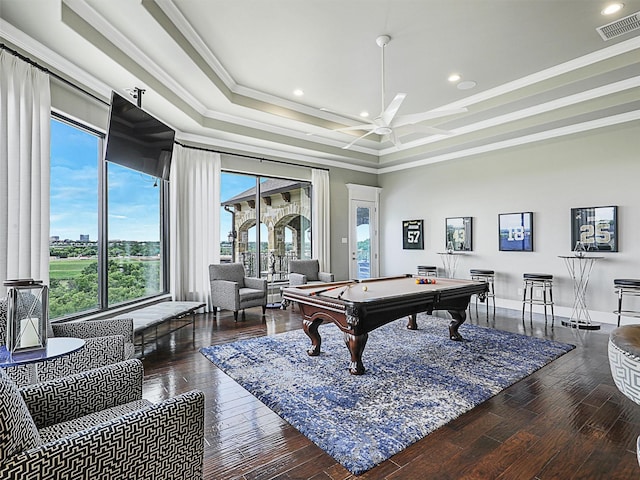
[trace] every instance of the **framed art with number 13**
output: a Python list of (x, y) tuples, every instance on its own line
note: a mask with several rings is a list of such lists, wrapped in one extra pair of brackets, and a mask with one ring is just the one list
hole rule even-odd
[(519, 212), (517, 213), (498, 214), (499, 234), (499, 251), (533, 251), (533, 212)]

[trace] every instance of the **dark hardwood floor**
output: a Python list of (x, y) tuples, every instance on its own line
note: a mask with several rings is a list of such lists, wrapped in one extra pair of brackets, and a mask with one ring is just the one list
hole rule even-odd
[[(572, 343), (577, 348), (357, 478), (373, 479), (640, 479), (640, 471), (635, 452), (635, 441), (640, 432), (640, 407), (626, 398), (617, 390), (610, 375), (607, 354), (607, 341), (611, 326), (605, 326), (599, 331), (583, 331), (562, 327), (558, 317), (553, 328), (544, 326), (544, 317), (537, 315), (523, 324), (518, 311), (497, 309), (496, 317), (487, 321), (482, 308), (478, 319), (474, 313), (466, 322)], [(201, 347), (302, 328), (298, 311), (268, 310), (263, 320), (257, 307), (246, 311), (246, 320), (235, 323), (231, 312), (222, 312), (217, 319), (211, 314), (197, 315), (195, 345), (190, 326), (159, 339), (157, 347), (148, 346), (145, 359), (145, 398), (155, 401), (192, 389), (201, 389), (206, 396), (205, 439), (205, 479), (346, 479), (355, 477), (314, 444), (230, 379), (198, 352)], [(446, 312), (435, 312), (444, 317)]]

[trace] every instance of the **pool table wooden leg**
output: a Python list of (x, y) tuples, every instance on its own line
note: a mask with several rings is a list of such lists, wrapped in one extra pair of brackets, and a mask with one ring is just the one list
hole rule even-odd
[(321, 342), (321, 338), (318, 332), (318, 327), (322, 324), (322, 320), (318, 320), (314, 321), (305, 319), (303, 321), (303, 330), (306, 334), (311, 340), (312, 346), (307, 352), (309, 356), (317, 356), (320, 354)]
[(462, 336), (458, 332), (459, 327), (463, 324), (466, 319), (466, 309), (464, 310), (447, 310), (453, 318), (449, 326), (450, 338), (451, 340), (460, 341), (464, 340)]
[(365, 368), (362, 362), (362, 354), (368, 339), (368, 333), (364, 333), (360, 335), (355, 335), (345, 332), (343, 337), (351, 355), (351, 361), (348, 369), (351, 375), (361, 375), (365, 373)]
[(406, 328), (412, 330), (417, 330), (417, 324), (416, 319), (417, 315), (415, 314), (410, 314), (409, 317), (408, 322)]

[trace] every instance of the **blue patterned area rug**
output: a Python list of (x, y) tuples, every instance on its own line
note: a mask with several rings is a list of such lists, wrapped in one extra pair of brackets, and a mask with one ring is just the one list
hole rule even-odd
[(406, 330), (406, 319), (392, 322), (371, 332), (362, 358), (367, 372), (361, 376), (350, 375), (347, 370), (350, 355), (338, 328), (331, 324), (321, 325), (322, 353), (317, 357), (310, 357), (305, 353), (311, 342), (301, 330), (203, 348), (201, 352), (218, 367), (354, 474), (363, 473), (467, 411), (572, 349), (572, 345), (466, 324), (459, 329), (466, 341), (456, 342), (448, 339), (448, 320), (419, 314), (417, 331)]

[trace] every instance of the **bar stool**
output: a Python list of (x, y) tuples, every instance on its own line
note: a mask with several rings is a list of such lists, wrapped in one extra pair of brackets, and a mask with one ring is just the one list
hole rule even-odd
[(430, 266), (418, 265), (417, 267), (418, 275), (421, 276), (430, 276), (437, 277), (437, 267), (435, 266)]
[(482, 294), (476, 295), (475, 301), (476, 315), (478, 314), (478, 298), (486, 303), (487, 318), (489, 313), (489, 298), (491, 298), (493, 303), (493, 315), (495, 318), (495, 295), (494, 288), (495, 274), (494, 270), (480, 269), (470, 269), (471, 280), (485, 282), (488, 286), (488, 291)]
[(640, 279), (614, 279), (614, 290), (618, 297), (618, 308), (612, 313), (617, 314), (617, 326), (620, 327), (621, 315), (629, 316), (639, 318), (640, 316), (640, 311), (634, 310), (623, 310), (622, 305), (624, 295), (625, 296), (640, 296)]
[[(523, 303), (522, 318), (524, 322), (525, 308), (528, 303), (530, 310), (530, 320), (532, 320), (532, 305), (544, 305), (545, 325), (547, 322), (547, 306), (551, 306), (552, 323), (552, 327), (555, 319), (553, 305), (553, 296), (552, 292), (553, 280), (553, 275), (549, 274), (531, 273), (523, 273)], [(541, 291), (543, 295), (541, 299), (535, 297), (536, 291)]]

